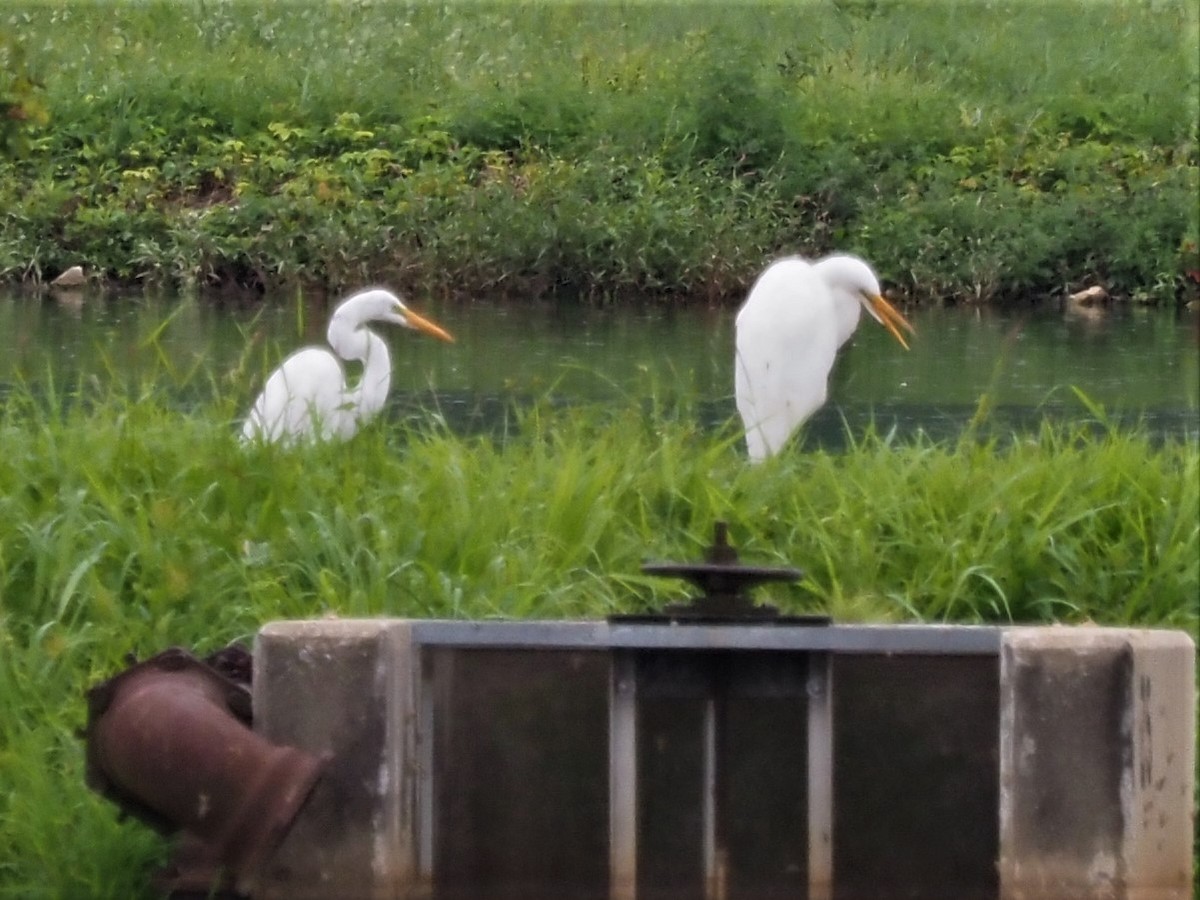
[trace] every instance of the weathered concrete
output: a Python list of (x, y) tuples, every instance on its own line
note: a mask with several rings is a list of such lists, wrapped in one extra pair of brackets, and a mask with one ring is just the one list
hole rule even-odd
[(1026, 628), (1006, 631), (1001, 664), (1000, 877), (1004, 900), (1184, 900), (1191, 897), (1195, 730), (1195, 646), (1183, 633), (1093, 628)]
[(418, 866), (416, 811), (417, 772), (416, 721), (420, 680), (407, 622), (381, 619), (279, 622), (266, 625), (256, 639), (254, 679), (254, 727), (266, 737), (331, 757), (324, 776), (271, 863), (261, 883), (253, 888), (255, 897), (303, 900), (310, 898), (354, 898), (358, 900), (425, 896), (428, 879)]
[[(992, 900), (1181, 900), (1191, 897), (1195, 734), (1195, 646), (1179, 632), (1085, 628), (656, 626), (554, 623), (319, 620), (268, 624), (258, 636), (255, 660), (255, 728), (272, 741), (333, 756), (328, 772), (254, 892), (259, 898), (626, 899), (696, 897), (941, 898)], [(813, 672), (826, 672), (820, 692), (833, 702), (813, 703)]]

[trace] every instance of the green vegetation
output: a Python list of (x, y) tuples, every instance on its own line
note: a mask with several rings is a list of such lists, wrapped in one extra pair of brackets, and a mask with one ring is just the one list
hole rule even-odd
[(0, 67), (51, 120), (19, 123), (27, 152), (0, 159), (0, 278), (38, 281), (79, 262), (114, 281), (258, 285), (387, 281), (424, 290), (529, 294), (563, 287), (606, 298), (631, 291), (724, 301), (738, 295), (769, 255), (851, 248), (870, 258), (893, 287), (915, 299), (949, 297), (983, 300), (1028, 297), (1101, 282), (1117, 295), (1170, 303), (1194, 290), (1187, 273), (1198, 269), (1198, 9), (1187, 0), (954, 3), (836, 0), (789, 4), (657, 4), (320, 2), (38, 2), (8, 3), (0, 18), (11, 52), (0, 55)]
[(49, 116), (39, 97), (39, 85), (30, 78), (25, 62), (23, 48), (0, 32), (0, 157), (26, 152), (28, 148), (28, 137), (31, 129), (48, 124)]
[[(1166, 303), (1184, 296), (1197, 261), (1197, 10), (1191, 2), (930, 3), (854, 0), (778, 5), (335, 2), (17, 2), (0, 9), (0, 280), (38, 282), (80, 262), (106, 280), (194, 286), (388, 282), (416, 291), (530, 294), (565, 288), (604, 298), (632, 292), (720, 301), (735, 298), (772, 253), (856, 249), (911, 298), (1011, 299), (1100, 282), (1118, 294)], [(679, 595), (682, 585), (640, 575), (643, 558), (696, 558), (722, 518), (745, 559), (804, 568), (804, 582), (761, 592), (789, 612), (828, 611), (841, 621), (1090, 622), (1196, 629), (1200, 622), (1200, 456), (1194, 441), (1164, 443), (1111, 425), (1046, 427), (1034, 437), (991, 438), (984, 404), (976, 430), (949, 444), (865, 436), (845, 454), (791, 452), (761, 467), (747, 467), (736, 430), (702, 431), (686, 402), (514, 410), (506, 434), (460, 438), (436, 421), (379, 422), (347, 444), (288, 451), (238, 446), (231, 382), (172, 385), (172, 372), (138, 372), (127, 387), (53, 383), (5, 389), (0, 425), (0, 897), (149, 897), (148, 874), (164, 858), (164, 841), (85, 789), (81, 740), (84, 690), (124, 664), (177, 643), (207, 653), (277, 618), (340, 615), (567, 617), (643, 609)], [(182, 413), (163, 385), (200, 397)]]
[(506, 436), (457, 438), (438, 426), (378, 422), (349, 443), (285, 452), (236, 445), (234, 407), (219, 388), (191, 387), (206, 398), (184, 416), (163, 399), (160, 379), (106, 395), (88, 384), (36, 398), (17, 388), (0, 416), (0, 768), (0, 897), (148, 897), (148, 873), (162, 860), (164, 842), (85, 789), (77, 729), (84, 721), (83, 690), (119, 670), (128, 651), (144, 657), (177, 643), (207, 653), (276, 618), (342, 615), (571, 617), (642, 609), (684, 593), (684, 585), (639, 574), (644, 558), (696, 558), (711, 539), (713, 521), (725, 518), (744, 558), (768, 564), (795, 564), (808, 573), (801, 585), (763, 587), (761, 594), (789, 611), (829, 611), (840, 620), (1051, 621), (1198, 627), (1200, 455), (1192, 442), (1157, 445), (1142, 435), (1099, 426), (1050, 428), (1033, 437), (896, 445), (870, 435), (845, 454), (791, 452), (761, 467), (747, 467), (736, 431), (701, 432), (687, 403), (555, 410), (550, 405), (513, 413)]

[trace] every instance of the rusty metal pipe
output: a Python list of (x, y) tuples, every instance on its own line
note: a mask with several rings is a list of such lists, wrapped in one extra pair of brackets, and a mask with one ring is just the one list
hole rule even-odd
[(216, 859), (236, 876), (252, 875), (282, 838), (318, 780), (324, 761), (297, 749), (273, 745), (249, 728), (249, 691), (180, 649), (172, 649), (133, 667), (89, 691), (89, 721), (87, 732), (88, 783), (130, 813), (165, 832), (181, 828), (198, 838)]

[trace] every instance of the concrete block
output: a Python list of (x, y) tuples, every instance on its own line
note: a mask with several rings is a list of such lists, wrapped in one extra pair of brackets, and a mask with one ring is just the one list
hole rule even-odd
[(1085, 628), (1024, 628), (1006, 630), (1001, 650), (1000, 859), (1001, 897), (1010, 900), (1185, 900), (1191, 897), (1195, 743), (1195, 646), (1180, 632)]
[(415, 814), (418, 769), (415, 742), (419, 672), (411, 648), (411, 630), (406, 622), (393, 620), (320, 620), (270, 623), (260, 631), (255, 645), (254, 686), (255, 729), (271, 740), (331, 757), (326, 772), (254, 891), (254, 897), (299, 900), (310, 898), (352, 898), (362, 900), (424, 896), (428, 880), (418, 869)]
[(332, 757), (330, 766), (252, 894), (262, 898), (431, 898), (435, 900), (638, 900), (682, 896), (755, 900), (774, 895), (839, 900), (1190, 900), (1192, 888), (1196, 728), (1195, 645), (1180, 632), (1091, 628), (1007, 628), (682, 626), (380, 620), (322, 620), (267, 624), (255, 642), (255, 729), (273, 742)]

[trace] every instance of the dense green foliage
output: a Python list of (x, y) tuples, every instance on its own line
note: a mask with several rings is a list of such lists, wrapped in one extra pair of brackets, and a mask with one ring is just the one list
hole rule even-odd
[(347, 444), (283, 451), (236, 445), (232, 402), (211, 398), (182, 416), (151, 383), (106, 397), (90, 386), (35, 398), (18, 389), (0, 412), (0, 747), (0, 897), (146, 897), (148, 874), (165, 852), (161, 839), (135, 823), (118, 823), (114, 808), (85, 789), (77, 729), (84, 720), (83, 689), (120, 669), (127, 651), (143, 657), (177, 643), (204, 652), (252, 635), (260, 623), (283, 616), (595, 616), (644, 608), (681, 594), (681, 584), (639, 574), (644, 558), (696, 558), (710, 539), (714, 520), (725, 519), (744, 559), (804, 568), (803, 583), (760, 590), (787, 611), (828, 610), (840, 620), (1051, 621), (1196, 627), (1200, 560), (1200, 456), (1193, 442), (1156, 445), (1140, 434), (1098, 427), (1049, 428), (1030, 438), (899, 444), (868, 435), (846, 454), (790, 452), (764, 466), (748, 467), (736, 431), (698, 431), (693, 410), (660, 401), (654, 409), (539, 408), (513, 413), (507, 436), (460, 439), (436, 426), (378, 422)]
[(27, 151), (29, 133), (38, 126), (45, 126), (50, 119), (39, 95), (40, 87), (30, 76), (25, 62), (23, 48), (0, 31), (0, 157), (9, 156)]
[[(0, 8), (0, 279), (37, 282), (79, 262), (105, 280), (200, 285), (386, 281), (415, 290), (533, 293), (565, 287), (605, 297), (631, 291), (722, 300), (736, 296), (772, 253), (847, 248), (868, 256), (893, 286), (915, 298), (1003, 299), (1101, 282), (1117, 293), (1165, 302), (1181, 297), (1197, 260), (1197, 12), (1192, 2), (933, 3), (856, 0), (773, 5), (427, 4), (399, 2), (23, 2)], [(681, 586), (639, 574), (644, 557), (696, 558), (722, 518), (745, 559), (803, 567), (804, 582), (762, 591), (787, 611), (827, 611), (842, 621), (1095, 622), (1189, 628), (1200, 625), (1200, 456), (1197, 447), (1109, 427), (1049, 427), (1032, 437), (992, 439), (985, 425), (950, 444), (866, 437), (844, 454), (790, 452), (761, 467), (746, 466), (736, 431), (704, 432), (688, 408), (534, 408), (512, 413), (507, 435), (462, 438), (439, 426), (381, 421), (347, 444), (285, 451), (238, 446), (225, 381), (182, 414), (161, 391), (167, 373), (146, 374), (131, 388), (10, 388), (0, 411), (0, 897), (141, 897), (165, 845), (83, 786), (83, 690), (138, 656), (178, 643), (204, 652), (247, 637), (271, 618), (319, 616), (594, 616), (640, 609), (678, 595)]]
[(28, 153), (0, 160), (0, 277), (39, 280), (78, 262), (116, 280), (272, 285), (291, 280), (343, 285), (384, 280), (427, 290), (536, 292), (563, 287), (606, 296), (632, 290), (722, 300), (737, 295), (771, 254), (844, 248), (867, 255), (895, 288), (913, 297), (1012, 298), (1100, 282), (1118, 294), (1163, 302), (1183, 296), (1197, 263), (1197, 111), (1197, 10), (1191, 2), (938, 3), (855, 0), (790, 4), (622, 5), (541, 2), (449, 5), (395, 2), (37, 2), (7, 4), (0, 18), (52, 117), (47, 127), (28, 126)]

